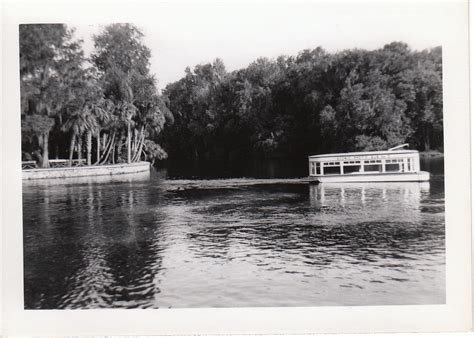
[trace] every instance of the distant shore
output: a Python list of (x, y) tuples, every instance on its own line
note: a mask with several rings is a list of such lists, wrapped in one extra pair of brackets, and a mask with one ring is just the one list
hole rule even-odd
[(423, 158), (439, 158), (444, 157), (444, 153), (436, 150), (432, 150), (428, 151), (420, 151), (420, 157)]

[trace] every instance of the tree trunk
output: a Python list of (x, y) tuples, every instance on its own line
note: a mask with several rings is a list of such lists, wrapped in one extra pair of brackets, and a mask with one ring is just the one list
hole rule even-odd
[(109, 140), (108, 144), (104, 147), (104, 153), (102, 158), (99, 164), (103, 164), (106, 163), (110, 154), (111, 150), (115, 145), (114, 146), (115, 136), (115, 131), (112, 136)]
[(143, 133), (144, 127), (143, 125), (139, 130), (135, 128), (134, 129), (134, 139), (132, 149), (132, 162), (134, 162), (134, 158), (136, 157), (137, 153)]
[(69, 156), (69, 164), (70, 168), (72, 166), (73, 154), (75, 146), (75, 142), (76, 136), (74, 132), (73, 131), (70, 143)]
[(133, 159), (135, 155), (136, 151), (137, 143), (138, 143), (137, 130), (135, 127), (132, 132), (131, 141), (131, 160), (133, 163)]
[(145, 135), (143, 131), (143, 126), (140, 132), (139, 141), (139, 142), (136, 153), (135, 153), (133, 158), (133, 162), (140, 161), (141, 154), (143, 147)]
[(47, 133), (43, 133), (42, 138), (42, 157), (40, 165), (41, 168), (48, 168), (49, 166), (49, 156), (48, 149), (49, 145), (48, 140), (49, 136), (49, 132), (45, 132)]
[[(122, 136), (120, 136), (119, 139), (120, 140), (117, 144), (116, 151), (117, 155), (117, 159), (122, 159), (121, 157), (123, 145), (124, 145), (124, 142), (122, 142)], [(125, 160), (124, 158), (123, 160)]]
[(78, 156), (79, 164), (82, 158), (82, 135), (78, 135)]
[(131, 163), (131, 130), (130, 121), (128, 121), (127, 126), (127, 163)]
[(141, 138), (143, 127), (143, 125), (140, 130), (140, 133), (136, 128), (135, 131), (135, 145), (134, 143), (135, 148), (134, 151), (138, 150), (139, 142)]
[(87, 151), (87, 165), (90, 166), (91, 164), (91, 158), (92, 140), (92, 132), (88, 130), (87, 133), (87, 145), (86, 143)]
[(100, 161), (100, 144), (101, 146), (100, 141), (100, 130), (97, 134), (97, 155), (96, 153), (97, 157), (96, 156), (97, 160), (97, 163), (101, 162)]
[(107, 146), (107, 138), (108, 136), (105, 132), (102, 137), (102, 149), (106, 149), (107, 148), (106, 144)]
[(115, 155), (116, 149), (115, 144), (114, 142), (112, 149), (112, 156), (111, 154), (112, 158), (112, 164), (115, 164)]

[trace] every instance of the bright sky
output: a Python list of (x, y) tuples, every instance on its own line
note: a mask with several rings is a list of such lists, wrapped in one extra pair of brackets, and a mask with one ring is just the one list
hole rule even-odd
[[(349, 3), (335, 1), (331, 3), (297, 2), (291, 3), (229, 3), (225, 4), (207, 3), (194, 4), (178, 3), (166, 3), (151, 5), (141, 10), (139, 15), (120, 16), (116, 22), (130, 22), (141, 28), (145, 35), (145, 44), (152, 50), (151, 70), (156, 76), (160, 89), (182, 77), (187, 66), (193, 68), (196, 64), (210, 62), (219, 56), (230, 71), (244, 67), (259, 57), (263, 56), (272, 58), (282, 55), (295, 55), (301, 50), (320, 46), (331, 52), (351, 48), (377, 49), (392, 41), (404, 41), (413, 49), (419, 50), (441, 45), (440, 31), (443, 27), (443, 5), (423, 1), (414, 3), (400, 1), (379, 3), (358, 1)], [(76, 27), (76, 35), (86, 41), (84, 47), (87, 54), (93, 49), (92, 36), (100, 30), (101, 24), (69, 24)], [(106, 24), (114, 21), (101, 21)]]

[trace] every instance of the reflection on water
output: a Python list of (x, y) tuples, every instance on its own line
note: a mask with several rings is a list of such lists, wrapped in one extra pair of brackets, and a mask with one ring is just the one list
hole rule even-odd
[(81, 182), (51, 185), (24, 185), (24, 232), (25, 308), (86, 308), (109, 307), (134, 308), (273, 306), (367, 305), (386, 304), (422, 304), (445, 303), (444, 204), (443, 175), (435, 173), (430, 183), (325, 184), (321, 185), (294, 184), (294, 180), (265, 181), (225, 180), (177, 181), (168, 180), (153, 173), (149, 178)]
[(373, 220), (379, 220), (384, 214), (389, 218), (399, 213), (413, 222), (418, 222), (420, 214), (420, 204), (423, 197), (429, 196), (429, 190), (430, 186), (429, 182), (395, 182), (391, 183), (329, 183), (310, 186), (310, 201), (313, 206), (325, 208), (331, 206), (335, 206), (341, 210), (338, 211), (348, 218), (357, 217), (362, 213), (365, 221)]

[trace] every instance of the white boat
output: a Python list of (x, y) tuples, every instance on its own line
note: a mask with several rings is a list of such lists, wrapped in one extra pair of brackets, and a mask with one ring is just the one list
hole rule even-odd
[(384, 151), (376, 151), (326, 154), (309, 156), (309, 176), (310, 180), (318, 183), (355, 182), (416, 182), (429, 181), (430, 177), (430, 172), (420, 171), (419, 152), (415, 150), (403, 149), (409, 145), (407, 143)]

